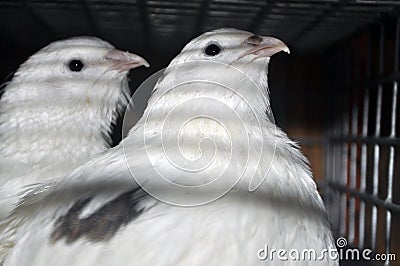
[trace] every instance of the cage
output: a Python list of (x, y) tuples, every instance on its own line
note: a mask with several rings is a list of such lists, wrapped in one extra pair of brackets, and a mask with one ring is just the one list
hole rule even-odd
[[(153, 72), (165, 66), (189, 39), (203, 32), (220, 27), (232, 27), (251, 31), (260, 35), (277, 36), (288, 44), (292, 52), (290, 56), (280, 55), (273, 58), (270, 67), (270, 87), (273, 110), (277, 124), (286, 131), (292, 139), (298, 140), (308, 158), (326, 204), (327, 211), (335, 237), (347, 242), (338, 244), (342, 248), (370, 249), (374, 255), (381, 255), (380, 260), (358, 262), (382, 265), (400, 265), (400, 134), (398, 85), (400, 77), (399, 66), (400, 32), (400, 1), (357, 0), (205, 0), (174, 1), (142, 0), (50, 0), (2, 0), (0, 4), (1, 40), (0, 80), (6, 81), (24, 60), (40, 48), (54, 40), (77, 35), (92, 35), (106, 39), (118, 47), (145, 55), (151, 63)], [(140, 69), (135, 72), (131, 87), (135, 88), (151, 74)], [(355, 265), (357, 261), (343, 259), (342, 265)], [(121, 134), (117, 130), (114, 141), (119, 142)]]

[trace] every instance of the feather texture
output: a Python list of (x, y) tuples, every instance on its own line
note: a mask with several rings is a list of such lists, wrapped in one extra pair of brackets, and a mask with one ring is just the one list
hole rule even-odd
[[(76, 37), (54, 42), (41, 49), (20, 66), (13, 78), (6, 86), (0, 102), (0, 217), (5, 218), (18, 201), (16, 197), (24, 186), (51, 179), (63, 177), (92, 156), (109, 148), (111, 140), (110, 133), (118, 115), (127, 104), (129, 93), (127, 74), (129, 69), (139, 65), (134, 65), (122, 70), (114, 67), (119, 63), (135, 63), (138, 56), (117, 50), (108, 42), (92, 37)], [(15, 227), (3, 229), (0, 237), (1, 243), (10, 242)], [(110, 53), (127, 55), (127, 59), (119, 60), (106, 58)], [(7, 249), (2, 243), (0, 251), (2, 257)], [(73, 68), (74, 62), (79, 68)], [(148, 64), (142, 59), (144, 64)]]

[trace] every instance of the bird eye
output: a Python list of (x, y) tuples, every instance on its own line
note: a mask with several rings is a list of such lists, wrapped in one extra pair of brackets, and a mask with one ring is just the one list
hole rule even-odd
[(75, 59), (73, 60), (71, 60), (68, 65), (69, 69), (74, 72), (80, 72), (84, 66), (84, 65), (81, 60)]
[(215, 44), (211, 44), (207, 46), (204, 51), (206, 55), (211, 56), (215, 56), (221, 52), (221, 47), (219, 45)]

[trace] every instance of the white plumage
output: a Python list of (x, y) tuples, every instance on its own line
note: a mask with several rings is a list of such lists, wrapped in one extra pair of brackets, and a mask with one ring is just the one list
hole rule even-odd
[[(126, 105), (129, 92), (127, 80), (127, 70), (146, 63), (138, 56), (127, 53), (125, 59), (114, 58), (119, 54), (124, 54), (105, 41), (92, 37), (80, 37), (54, 42), (39, 51), (22, 64), (9, 84), (5, 87), (3, 96), (0, 101), (0, 183), (3, 187), (1, 195), (12, 195), (19, 187), (52, 178), (62, 177), (83, 162), (87, 160), (89, 156), (103, 151), (110, 147), (110, 133), (117, 114)], [(82, 69), (71, 70), (69, 64), (82, 64)], [(120, 63), (131, 64), (131, 67), (117, 68)]]
[[(104, 151), (110, 146), (110, 132), (119, 112), (126, 106), (129, 94), (127, 75), (129, 69), (142, 65), (148, 65), (140, 56), (117, 50), (108, 42), (92, 37), (75, 37), (51, 43), (33, 55), (19, 67), (12, 80), (6, 85), (0, 103), (0, 217), (5, 217), (17, 202), (18, 198), (13, 198), (23, 186), (54, 178), (63, 177), (94, 154)], [(2, 232), (1, 237), (5, 237), (9, 232)]]
[[(265, 246), (276, 249), (314, 249), (318, 252), (334, 247), (322, 200), (319, 195), (304, 157), (295, 145), (271, 120), (267, 82), (267, 68), (270, 56), (288, 47), (275, 38), (254, 36), (250, 33), (233, 29), (221, 29), (206, 33), (191, 41), (170, 64), (157, 84), (143, 116), (120, 145), (103, 153), (77, 169), (66, 178), (31, 188), (24, 197), (20, 207), (16, 210), (15, 217), (27, 217), (16, 235), (16, 244), (4, 265), (247, 265), (337, 265), (337, 260), (297, 261), (261, 261), (256, 252)], [(146, 190), (152, 197), (142, 191)]]

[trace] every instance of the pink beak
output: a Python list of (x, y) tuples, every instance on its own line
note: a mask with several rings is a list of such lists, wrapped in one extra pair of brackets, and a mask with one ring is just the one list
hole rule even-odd
[(249, 37), (243, 42), (253, 47), (250, 50), (240, 57), (243, 57), (252, 54), (257, 56), (258, 57), (270, 57), (275, 54), (281, 51), (283, 51), (287, 53), (290, 53), (288, 46), (282, 41), (276, 38), (272, 37), (267, 37), (254, 35)]
[(144, 59), (138, 55), (127, 52), (124, 52), (119, 50), (113, 49), (108, 52), (105, 57), (106, 60), (111, 60), (113, 63), (112, 69), (114, 69), (120, 71), (120, 72), (125, 71), (141, 66), (149, 67), (150, 66), (148, 62)]

